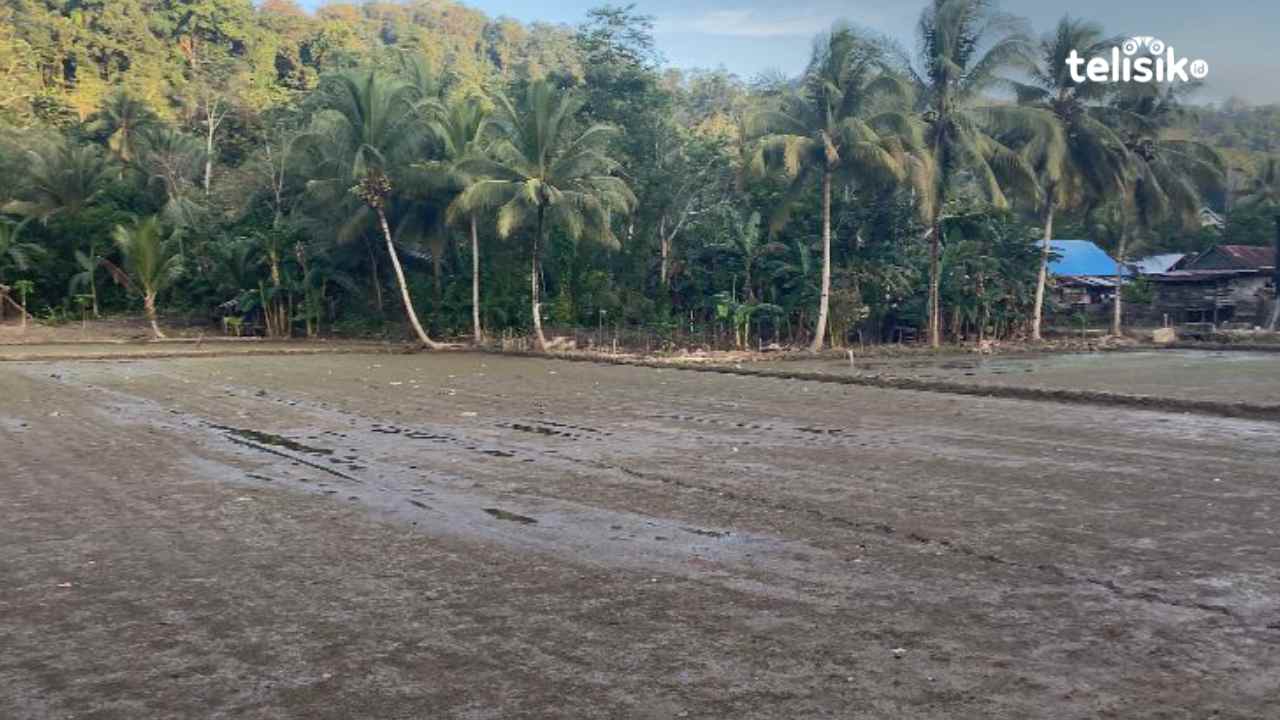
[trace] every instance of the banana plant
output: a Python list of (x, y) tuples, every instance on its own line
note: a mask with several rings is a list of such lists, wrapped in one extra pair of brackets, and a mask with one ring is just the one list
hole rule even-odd
[(79, 270), (70, 280), (68, 286), (68, 296), (79, 297), (85, 288), (89, 291), (83, 295), (88, 297), (92, 313), (95, 318), (100, 318), (99, 298), (96, 281), (98, 269), (103, 266), (103, 257), (98, 251), (96, 241), (90, 241), (88, 254), (78, 249), (74, 251), (75, 262)]
[(738, 349), (746, 349), (750, 336), (750, 325), (752, 320), (759, 316), (778, 316), (784, 314), (783, 307), (770, 303), (758, 303), (753, 301), (739, 302), (733, 293), (722, 291), (714, 296), (716, 319), (729, 322), (734, 331), (735, 345)]

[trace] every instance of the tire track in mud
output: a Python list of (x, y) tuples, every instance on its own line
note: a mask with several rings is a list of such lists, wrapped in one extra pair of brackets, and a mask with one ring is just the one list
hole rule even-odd
[[(1059, 565), (1013, 560), (949, 539), (902, 531), (889, 524), (861, 521), (802, 504), (739, 491), (710, 486), (606, 462), (579, 458), (547, 448), (526, 448), (521, 451), (485, 449), (482, 441), (448, 433), (437, 427), (416, 427), (406, 424), (390, 424), (350, 413), (331, 409), (325, 411), (346, 417), (353, 426), (357, 416), (369, 425), (367, 432), (442, 444), (495, 457), (533, 463), (533, 457), (518, 458), (519, 454), (530, 453), (560, 462), (590, 467), (638, 479), (715, 495), (728, 500), (787, 513), (805, 515), (824, 524), (893, 539), (900, 544), (928, 545), (1000, 566), (1050, 575), (1060, 580), (1102, 589), (1117, 598), (1201, 611), (1224, 616), (1250, 627), (1244, 618), (1227, 606), (1181, 599), (1151, 590), (1127, 589), (1109, 578), (1071, 571)], [(233, 443), (361, 485), (360, 479), (309, 460), (288, 446), (252, 440), (263, 433), (237, 428), (198, 418), (189, 418), (199, 425), (218, 431)], [(546, 420), (495, 423), (488, 426), (529, 434), (536, 443), (543, 438), (576, 441), (583, 439), (602, 440), (614, 433), (585, 426)], [(745, 422), (703, 413), (648, 413), (640, 413), (640, 418), (700, 423), (731, 432), (777, 432), (777, 421)], [(810, 425), (786, 428), (792, 432), (815, 436), (822, 440), (844, 444), (843, 429)], [(286, 398), (237, 395), (238, 400), (257, 399), (297, 407), (300, 402)], [(483, 508), (484, 512), (503, 520), (505, 516), (536, 519), (499, 508)], [(406, 493), (400, 500), (421, 510), (437, 509)], [(713, 537), (723, 536), (714, 530), (679, 528), (692, 534)], [(302, 450), (308, 450), (297, 441), (285, 440)], [(351, 431), (362, 431), (357, 425)]]
[[(1015, 560), (948, 539), (929, 536), (913, 531), (904, 533), (890, 524), (858, 521), (811, 507), (780, 501), (767, 497), (703, 485), (610, 463), (577, 458), (551, 450), (557, 460), (618, 473), (624, 476), (661, 483), (783, 512), (807, 515), (826, 524), (841, 526), (854, 531), (916, 544), (933, 546), (995, 565), (1047, 574), (1064, 581), (1099, 588), (1118, 598), (1179, 608), (1192, 609), (1228, 617), (1243, 626), (1252, 627), (1245, 618), (1225, 605), (1180, 599), (1154, 590), (1128, 589), (1111, 579), (1086, 573), (1073, 572), (1059, 565)], [(731, 416), (701, 412), (640, 412), (639, 419), (694, 423), (733, 433), (745, 432), (774, 433), (784, 429), (802, 441), (846, 447), (865, 447), (871, 444), (861, 431), (855, 433), (844, 427), (828, 427), (814, 424), (780, 427), (777, 419), (757, 422), (743, 422)], [(542, 430), (533, 431), (538, 435), (579, 439), (574, 434)], [(524, 424), (516, 423), (496, 423), (497, 427), (530, 432)], [(1019, 438), (1038, 447), (1055, 444), (1053, 440)], [(1144, 451), (1121, 447), (1111, 449), (1135, 456), (1145, 456)], [(539, 424), (557, 427), (577, 427), (540, 419)], [(670, 405), (655, 401), (650, 404), (656, 408)], [(900, 430), (884, 429), (887, 433), (896, 435)], [(406, 436), (413, 437), (415, 431), (405, 429)], [(735, 439), (735, 444), (751, 445)], [(605, 435), (611, 433), (588, 429)], [(889, 442), (889, 447), (901, 443)]]
[[(947, 539), (928, 536), (914, 531), (904, 533), (889, 524), (861, 522), (813, 508), (786, 503), (760, 496), (698, 484), (659, 474), (642, 472), (626, 466), (562, 456), (560, 459), (602, 470), (614, 471), (633, 478), (657, 482), (785, 512), (802, 513), (828, 524), (838, 525), (858, 532), (904, 538), (910, 542), (934, 546), (991, 564), (1046, 573), (1068, 582), (1100, 588), (1121, 599), (1147, 602), (1172, 607), (1193, 609), (1229, 617), (1241, 625), (1250, 626), (1246, 620), (1230, 608), (1223, 605), (1175, 598), (1155, 591), (1126, 589), (1113, 580), (1093, 575), (1071, 572), (1063, 567), (1049, 563), (1030, 563), (1007, 558)], [(638, 415), (644, 419), (687, 422), (711, 426), (733, 432), (744, 431), (775, 432), (779, 429), (776, 423), (741, 422), (735, 419), (705, 414), (649, 412)], [(842, 446), (867, 444), (855, 441), (852, 433), (845, 435), (847, 428), (827, 427), (809, 425), (788, 427), (793, 432), (816, 436), (820, 439)], [(1037, 445), (1054, 444), (1051, 440), (1035, 441)], [(1143, 455), (1141, 450), (1132, 450), (1133, 455)]]
[[(160, 401), (90, 384), (81, 386), (98, 395), (115, 395), (107, 410), (115, 422), (127, 417), (156, 431), (202, 431), (245, 450), (261, 453), (291, 464), (328, 472), (354, 485), (343, 492), (370, 508), (419, 525), (422, 510), (445, 523), (432, 523), (433, 531), (475, 539), (498, 539), (525, 550), (546, 551), (561, 555), (575, 548), (574, 558), (593, 558), (606, 566), (657, 571), (697, 580), (704, 562), (721, 568), (701, 578), (737, 590), (793, 601), (832, 605), (831, 593), (813, 593), (831, 573), (821, 567), (843, 563), (831, 553), (800, 541), (763, 534), (696, 527), (674, 519), (583, 505), (561, 495), (534, 496), (541, 509), (515, 511), (496, 506), (510, 499), (507, 493), (468, 493), (441, 485), (466, 479), (451, 473), (388, 461), (364, 460), (368, 470), (380, 472), (381, 483), (334, 471), (302, 455), (334, 455), (334, 449), (314, 446), (280, 435), (226, 425), (192, 413), (164, 406)], [(370, 452), (371, 437), (404, 438), (443, 445), (442, 452), (468, 451), (512, 462), (534, 462), (532, 455), (560, 464), (574, 464), (575, 459), (551, 449), (522, 446), (503, 451), (484, 447), (489, 443), (439, 429), (387, 422), (349, 412), (324, 410), (349, 421), (348, 429), (336, 434)], [(283, 485), (260, 469), (248, 472), (222, 460), (202, 456), (197, 463), (219, 475), (237, 474), (264, 487)], [(322, 412), (308, 403), (277, 396), (243, 394), (238, 397), (283, 404), (304, 412)], [(322, 483), (294, 477), (303, 487), (289, 486), (319, 495), (339, 494)], [(580, 440), (577, 432), (532, 432), (530, 439)], [(431, 489), (407, 485), (405, 478), (425, 472)], [(754, 569), (753, 555), (762, 560), (769, 558), (767, 572)], [(540, 537), (526, 534), (532, 525), (553, 534)], [(551, 428), (595, 429), (552, 421)], [(509, 430), (512, 422), (484, 425)], [(360, 441), (351, 436), (368, 435)]]
[(229, 441), (240, 445), (283, 458), (295, 463), (356, 483), (363, 482), (352, 476), (315, 462), (285, 452), (269, 446), (270, 440), (258, 441), (264, 433), (217, 424), (209, 422), (209, 427), (225, 432)]
[(1139, 601), (1179, 608), (1199, 610), (1228, 617), (1243, 627), (1255, 627), (1231, 608), (1221, 605), (1173, 598), (1151, 590), (1133, 590), (1124, 588), (1113, 580), (1090, 575), (1073, 573), (1060, 566), (1049, 563), (1026, 563), (979, 550), (968, 545), (943, 538), (936, 538), (913, 531), (904, 533), (886, 523), (864, 522), (809, 507), (802, 507), (756, 495), (710, 487), (663, 475), (638, 471), (632, 468), (601, 463), (601, 469), (611, 469), (641, 480), (653, 481), (693, 491), (712, 494), (728, 499), (744, 502), (777, 511), (804, 514), (825, 524), (840, 526), (864, 534), (869, 533), (887, 537), (899, 537), (915, 543), (934, 546), (991, 564), (1018, 569), (1033, 570), (1049, 574), (1068, 582), (1098, 587), (1121, 599)]

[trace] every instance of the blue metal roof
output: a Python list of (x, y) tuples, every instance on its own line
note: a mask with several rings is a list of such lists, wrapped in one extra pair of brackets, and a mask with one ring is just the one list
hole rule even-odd
[[(1116, 276), (1117, 262), (1090, 240), (1051, 240), (1051, 248), (1059, 257), (1051, 262), (1049, 269), (1052, 275), (1062, 277), (1101, 276)], [(1132, 273), (1126, 268), (1122, 274), (1127, 275)]]

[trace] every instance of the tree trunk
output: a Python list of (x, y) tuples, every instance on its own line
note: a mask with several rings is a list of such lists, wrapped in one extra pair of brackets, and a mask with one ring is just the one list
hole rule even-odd
[(483, 343), (484, 338), (481, 323), (480, 296), (480, 265), (477, 220), (473, 214), (470, 219), (470, 223), (472, 258), (472, 286), (473, 322), (474, 340), (477, 345)]
[(216, 128), (212, 115), (208, 115), (208, 130), (206, 140), (206, 156), (203, 181), (203, 189), (206, 196), (210, 195), (211, 183), (211, 175), (213, 162), (214, 136)]
[(1276, 225), (1275, 232), (1274, 248), (1275, 254), (1273, 261), (1274, 268), (1273, 272), (1274, 306), (1268, 325), (1269, 330), (1273, 332), (1277, 330), (1277, 326), (1280, 321), (1280, 215), (1277, 215), (1274, 220)]
[(1117, 247), (1115, 286), (1115, 296), (1113, 308), (1112, 335), (1119, 337), (1122, 333), (1122, 323), (1123, 301), (1122, 297), (1123, 281), (1123, 266), (1126, 250), (1127, 230), (1122, 230)]
[(282, 296), (280, 260), (279, 253), (273, 250), (269, 253), (270, 273), (274, 289), (272, 302), (274, 321), (274, 330), (270, 333), (277, 337), (287, 337), (291, 335), (291, 324), (288, 318), (288, 299)]
[(150, 323), (155, 339), (164, 339), (167, 337), (161, 330), (158, 324), (156, 305), (155, 306), (156, 295), (153, 291), (144, 295), (144, 307), (146, 315)]
[(940, 247), (942, 231), (942, 222), (940, 218), (935, 220), (930, 241), (929, 292), (928, 301), (928, 331), (931, 348), (940, 349), (941, 341), (940, 284)]
[(832, 172), (828, 170), (824, 172), (822, 184), (822, 267), (819, 312), (813, 340), (809, 348), (811, 352), (820, 352), (823, 347), (828, 324), (831, 274), (831, 194)]
[(535, 345), (537, 350), (545, 352), (547, 346), (541, 323), (539, 293), (540, 295), (540, 249), (544, 239), (545, 209), (540, 206), (538, 212), (537, 227), (533, 245), (532, 258), (531, 296), (532, 300), (532, 314), (535, 333)]
[(436, 307), (439, 308), (443, 302), (443, 256), (444, 248), (443, 243), (432, 247), (432, 253), (433, 299)]
[(1031, 333), (1033, 341), (1042, 341), (1043, 310), (1047, 284), (1047, 276), (1049, 260), (1051, 252), (1051, 243), (1053, 228), (1055, 205), (1051, 199), (1048, 204), (1044, 228), (1044, 234), (1036, 289), (1034, 302)]
[(385, 214), (382, 208), (378, 207), (376, 211), (397, 280), (406, 314), (421, 344), (429, 349), (438, 349), (442, 346), (430, 338), (422, 326), (418, 318), (411, 299), (404, 274), (392, 241), (392, 237)]
[(369, 255), (370, 262), (371, 282), (378, 311), (380, 316), (385, 315), (385, 308), (381, 285), (377, 270), (377, 264), (376, 257), (371, 243), (367, 243), (367, 248)]
[(671, 239), (666, 230), (666, 223), (664, 219), (659, 228), (660, 252), (660, 285), (664, 288), (668, 288)]

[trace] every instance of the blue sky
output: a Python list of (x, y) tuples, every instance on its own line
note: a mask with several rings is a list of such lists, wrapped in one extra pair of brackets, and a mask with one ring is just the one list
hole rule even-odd
[[(794, 74), (803, 67), (812, 37), (840, 17), (890, 36), (912, 47), (914, 43), (914, 24), (924, 0), (808, 0), (792, 3), (763, 0), (637, 0), (638, 9), (657, 18), (657, 42), (670, 64), (681, 67), (724, 67), (745, 77), (773, 68)], [(1078, 0), (1070, 3), (1042, 0), (1003, 0), (1002, 9), (1029, 19), (1037, 35), (1049, 29), (1064, 12), (1098, 21), (1111, 33), (1158, 36), (1181, 55), (1205, 59), (1211, 66), (1205, 100), (1237, 95), (1255, 103), (1280, 102), (1280, 2), (1273, 0)], [(463, 0), (492, 16), (505, 15), (524, 21), (578, 22), (600, 0)], [(310, 0), (309, 5), (322, 4), (321, 0)]]

